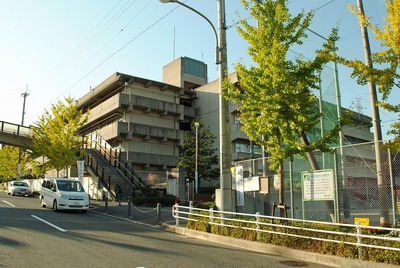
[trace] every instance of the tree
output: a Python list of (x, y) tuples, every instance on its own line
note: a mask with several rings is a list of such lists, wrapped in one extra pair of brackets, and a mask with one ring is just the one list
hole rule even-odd
[[(3, 146), (0, 150), (0, 182), (10, 180), (17, 178), (19, 151), (20, 150), (18, 147), (8, 146)], [(39, 177), (43, 174), (37, 167), (36, 162), (32, 160), (29, 156), (29, 154), (24, 151), (21, 151), (20, 164), (21, 170), (21, 174), (20, 179), (27, 179), (35, 177)]]
[(240, 82), (236, 85), (226, 80), (223, 95), (227, 98), (239, 104), (240, 121), (243, 125), (242, 129), (251, 140), (264, 147), (269, 156), (270, 169), (275, 171), (281, 179), (280, 203), (284, 203), (284, 194), (283, 161), (297, 155), (305, 157), (316, 149), (325, 152), (330, 151), (329, 145), (337, 141), (339, 131), (344, 121), (339, 121), (335, 128), (319, 139), (309, 143), (305, 134), (318, 124), (321, 116), (317, 108), (317, 97), (311, 90), (318, 90), (319, 74), (325, 64), (329, 62), (331, 56), (336, 50), (334, 44), (337, 39), (337, 30), (333, 29), (331, 35), (321, 49), (316, 51), (315, 58), (310, 60), (302, 58), (290, 59), (288, 55), (289, 50), (294, 46), (302, 44), (302, 39), (306, 37), (305, 31), (309, 26), (313, 17), (313, 13), (300, 13), (294, 17), (289, 13), (286, 0), (240, 0), (243, 5), (257, 22), (256, 26), (252, 26), (245, 20), (241, 20), (238, 29), (239, 34), (249, 43), (248, 53), (254, 63), (250, 68), (239, 63), (235, 67)]
[[(213, 147), (215, 137), (208, 128), (204, 128), (203, 124), (199, 122), (200, 124), (198, 130), (198, 168), (199, 182), (198, 187), (200, 187), (200, 183), (201, 179), (212, 180), (216, 180), (219, 178), (218, 157), (215, 153), (216, 153), (217, 149)], [(178, 162), (178, 167), (185, 169), (185, 177), (190, 180), (194, 181), (195, 177), (196, 140), (196, 135), (194, 123), (191, 123), (191, 130), (186, 132), (185, 137), (184, 143), (180, 151)]]
[(82, 138), (77, 133), (88, 120), (88, 115), (83, 113), (82, 111), (77, 109), (77, 103), (74, 99), (67, 97), (64, 102), (60, 101), (57, 103), (52, 105), (50, 111), (46, 110), (43, 116), (40, 117), (38, 121), (33, 124), (33, 133), (32, 144), (33, 142), (32, 154), (36, 156), (44, 156), (47, 160), (45, 164), (46, 170), (53, 169), (57, 169), (57, 176), (61, 169), (66, 168), (76, 163), (76, 155), (81, 153)]
[[(396, 104), (390, 103), (390, 97), (394, 88), (400, 89), (400, 75), (398, 71), (400, 62), (400, 0), (386, 0), (387, 13), (387, 17), (382, 20), (386, 23), (382, 30), (378, 27), (372, 24), (370, 19), (363, 14), (359, 8), (349, 5), (351, 12), (359, 17), (360, 26), (369, 28), (375, 35), (375, 39), (381, 42), (381, 46), (384, 48), (381, 52), (372, 53), (370, 59), (372, 64), (368, 64), (357, 59), (353, 60), (349, 60), (338, 56), (336, 60), (353, 70), (352, 77), (357, 79), (358, 84), (364, 85), (370, 82), (377, 86), (380, 93), (382, 93), (382, 100), (376, 104), (391, 112), (400, 113), (400, 104)], [(391, 146), (395, 150), (400, 150), (400, 123), (396, 122), (390, 125), (392, 129), (387, 132), (396, 136)]]
[[(18, 147), (8, 146), (3, 146), (0, 150), (0, 180), (5, 181), (15, 179), (17, 176), (18, 159), (19, 151)], [(29, 173), (29, 169), (28, 164), (29, 161), (27, 155), (23, 152), (21, 155), (21, 161), (20, 159), (21, 167), (21, 174), (25, 174)]]

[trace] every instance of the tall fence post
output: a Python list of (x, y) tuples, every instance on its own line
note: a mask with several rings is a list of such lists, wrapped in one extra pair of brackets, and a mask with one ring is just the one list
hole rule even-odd
[(390, 176), (390, 180), (391, 194), (392, 200), (391, 198), (392, 204), (392, 210), (393, 220), (392, 222), (393, 226), (396, 226), (397, 222), (396, 221), (396, 208), (395, 203), (396, 205), (395, 198), (395, 184), (393, 170), (391, 154), (390, 148), (387, 149), (388, 153), (389, 170)]
[(210, 219), (210, 223), (211, 225), (214, 221), (214, 209), (212, 208), (209, 209)]
[(128, 198), (128, 220), (130, 218), (131, 214), (131, 207), (132, 201), (131, 203), (131, 198)]
[(157, 224), (160, 225), (161, 225), (161, 204), (159, 203), (157, 203)]
[(257, 239), (259, 239), (260, 234), (259, 229), (260, 231), (260, 213), (258, 212), (255, 213), (256, 225), (256, 229)]
[(256, 225), (256, 230), (257, 232), (260, 228), (260, 213), (258, 212), (255, 213)]
[(109, 212), (108, 211), (108, 192), (105, 192), (104, 196), (105, 198), (105, 213)]
[(358, 252), (358, 256), (361, 261), (362, 258), (362, 246), (361, 248), (362, 239), (361, 237), (362, 231), (360, 222), (358, 222), (356, 223), (357, 235), (357, 244)]

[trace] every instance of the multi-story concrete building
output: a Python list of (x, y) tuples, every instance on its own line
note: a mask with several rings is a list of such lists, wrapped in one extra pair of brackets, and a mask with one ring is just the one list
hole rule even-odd
[(144, 180), (148, 180), (149, 184), (164, 184), (169, 179), (179, 177), (176, 169), (180, 146), (183, 144), (185, 131), (190, 129), (190, 124), (197, 116), (197, 110), (193, 102), (198, 97), (193, 88), (207, 83), (207, 69), (205, 64), (188, 58), (180, 58), (164, 68), (164, 80), (170, 83), (161, 82), (119, 73), (114, 74), (79, 99), (78, 107), (89, 112), (89, 119), (82, 132), (85, 135), (95, 132), (105, 140), (108, 147), (112, 147), (114, 151), (118, 151), (119, 157)]
[[(169, 184), (170, 193), (182, 198), (186, 198), (186, 183), (183, 177), (176, 168), (179, 155), (179, 150), (184, 140), (184, 132), (190, 129), (191, 122), (201, 120), (217, 138), (219, 129), (219, 85), (218, 80), (208, 83), (207, 78), (207, 66), (202, 62), (185, 57), (177, 59), (164, 67), (163, 72), (163, 82), (133, 76), (120, 73), (116, 73), (94, 88), (79, 100), (79, 108), (88, 111), (90, 119), (83, 130), (84, 135), (96, 131), (107, 143), (112, 148), (119, 153), (119, 157), (143, 179), (148, 181), (152, 184)], [(247, 137), (241, 130), (241, 124), (237, 116), (237, 104), (229, 106), (231, 138), (231, 153), (233, 162), (254, 158), (262, 157), (262, 151), (260, 147), (252, 144)], [(354, 113), (352, 117), (354, 125), (343, 128), (345, 140), (350, 142), (370, 141), (373, 137), (370, 131), (371, 121), (369, 117)], [(232, 73), (229, 77), (233, 83), (237, 81), (237, 75)], [(215, 139), (215, 148), (219, 148), (219, 139)]]

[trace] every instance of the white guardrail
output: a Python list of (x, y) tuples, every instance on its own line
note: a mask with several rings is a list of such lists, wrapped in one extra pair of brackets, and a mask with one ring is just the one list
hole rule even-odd
[[(212, 209), (193, 208), (192, 203), (188, 206), (183, 206), (176, 204), (172, 207), (172, 214), (176, 221), (177, 226), (180, 220), (193, 221), (200, 221), (197, 219), (202, 219), (212, 225), (217, 225), (232, 228), (239, 228), (256, 231), (308, 239), (344, 244), (356, 246), (358, 249), (358, 256), (362, 258), (362, 248), (365, 247), (395, 251), (400, 252), (400, 228), (392, 228), (372, 226), (364, 226), (359, 223), (353, 224), (336, 223), (315, 221), (276, 217), (262, 215), (258, 212), (254, 214), (249, 214), (234, 212), (220, 211)], [(317, 229), (308, 227), (310, 224), (327, 225), (341, 227), (345, 227), (350, 232), (345, 232)], [(355, 242), (331, 239), (321, 237), (321, 234), (325, 234), (327, 238), (330, 235), (337, 235), (354, 237)], [(282, 230), (291, 230), (307, 231), (307, 236), (285, 232), (276, 231), (273, 229)], [(234, 222), (255, 224), (255, 228), (226, 224), (228, 222)], [(389, 241), (391, 246), (385, 246), (373, 245), (376, 240)], [(387, 235), (374, 235), (368, 234), (368, 231), (385, 232)], [(307, 224), (307, 227), (303, 227), (299, 223), (295, 226), (289, 222), (296, 223), (294, 222)], [(266, 226), (278, 228), (263, 229)], [(310, 236), (310, 234), (314, 233), (316, 236)], [(270, 220), (267, 222), (262, 220)]]

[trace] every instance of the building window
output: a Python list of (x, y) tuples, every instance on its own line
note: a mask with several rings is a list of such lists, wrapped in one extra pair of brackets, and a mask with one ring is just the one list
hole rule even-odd
[(239, 117), (240, 117), (240, 113), (236, 111), (233, 115), (234, 117), (234, 123), (236, 124), (240, 124), (241, 123)]
[(183, 73), (191, 75), (205, 79), (206, 77), (206, 66), (203, 62), (188, 58), (185, 58), (184, 61), (184, 68)]
[(249, 144), (239, 143), (235, 143), (235, 152), (238, 153), (250, 153), (250, 146)]
[(252, 147), (251, 149), (251, 145), (248, 143), (242, 143), (236, 142), (235, 145), (235, 153), (246, 153), (251, 154), (251, 153), (259, 155), (262, 155), (262, 148), (260, 145), (252, 144), (253, 149)]

